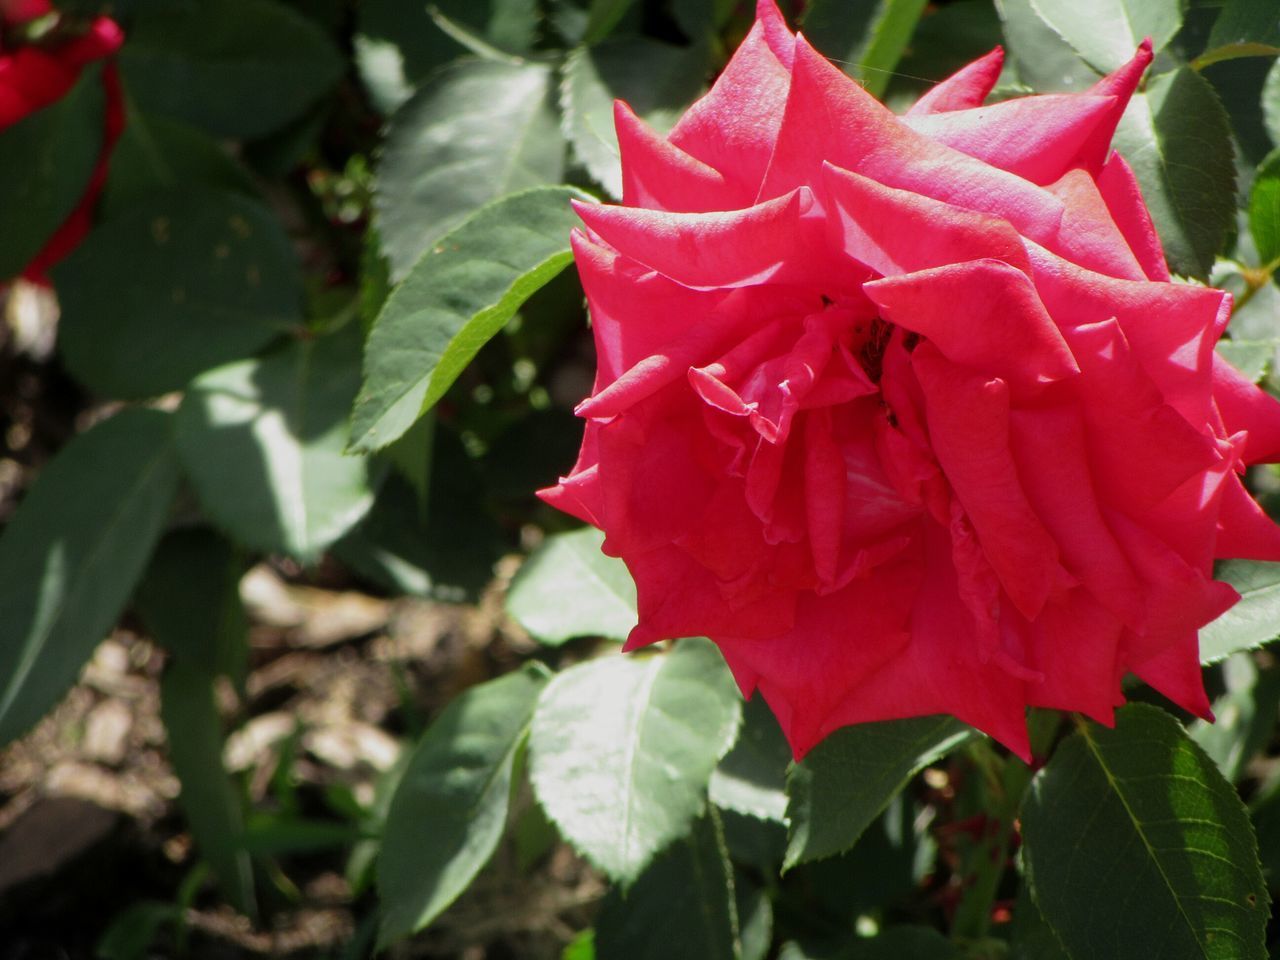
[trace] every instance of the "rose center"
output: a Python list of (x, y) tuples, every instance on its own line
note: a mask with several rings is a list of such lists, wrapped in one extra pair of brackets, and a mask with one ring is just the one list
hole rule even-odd
[(883, 358), (893, 331), (893, 325), (877, 316), (868, 323), (859, 323), (854, 330), (855, 337), (854, 346), (857, 359), (871, 380), (878, 383), (882, 374)]

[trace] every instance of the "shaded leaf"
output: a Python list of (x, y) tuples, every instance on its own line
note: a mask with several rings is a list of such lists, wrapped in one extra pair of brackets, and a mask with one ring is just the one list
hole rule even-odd
[(1274, 56), (1280, 53), (1280, 11), (1273, 0), (1227, 0), (1214, 24), (1205, 53), (1196, 58), (1196, 66), (1201, 67), (1220, 60), (1244, 56)]
[(182, 388), (196, 373), (251, 353), (300, 320), (301, 283), (294, 255), (279, 220), (254, 200), (230, 192), (186, 190), (140, 200), (121, 216), (99, 226), (54, 272), (61, 294), (60, 348), (71, 373), (95, 391), (113, 397), (146, 397)]
[(137, 591), (135, 606), (148, 631), (160, 644), (186, 664), (211, 677), (219, 673), (241, 681), (247, 668), (248, 621), (238, 587), (246, 565), (232, 544), (206, 528), (186, 528), (172, 532), (162, 540)]
[(636, 592), (634, 582), (622, 561), (601, 553), (604, 534), (591, 526), (573, 532), (552, 535), (523, 563), (506, 596), (507, 613), (532, 635), (544, 643), (557, 645), (579, 636), (597, 636), (624, 641), (637, 622)]
[[(513, 54), (526, 53), (537, 38), (538, 12), (536, 0), (436, 0), (421, 4), (404, 0), (364, 0), (356, 6), (356, 41), (357, 61), (367, 86), (386, 85), (403, 87), (406, 99), (415, 85), (441, 66), (465, 53), (465, 48), (445, 32), (431, 16), (431, 10), (473, 32), (493, 46)], [(382, 61), (377, 78), (370, 74), (368, 56), (373, 50)]]
[(837, 854), (852, 847), (865, 830), (913, 775), (972, 736), (972, 730), (953, 718), (936, 716), (853, 725), (835, 731), (792, 768), (787, 779), (789, 842), (784, 868)]
[(717, 649), (706, 640), (680, 640), (670, 654), (624, 656), (609, 655), (566, 669), (548, 685), (535, 714), (530, 737), (530, 777), (540, 803), (566, 839), (611, 878), (626, 885), (634, 882), (657, 852), (688, 832), (695, 818), (705, 809), (707, 784), (716, 763), (732, 744), (740, 718), (740, 697)]
[[(1134, 168), (1172, 270), (1185, 276), (1206, 277), (1235, 215), (1235, 175), (1229, 121), (1211, 86), (1196, 72), (1186, 67), (1151, 79), (1143, 92), (1135, 94), (1116, 134), (1115, 145)], [(1196, 163), (1186, 163), (1186, 157), (1196, 157)]]
[(431, 478), (425, 518), (419, 496), (402, 477), (392, 474), (380, 489), (373, 507), (363, 521), (336, 545), (334, 551), (342, 561), (387, 590), (451, 602), (473, 599), (493, 580), (493, 566), (508, 548), (503, 532), (483, 502), (483, 486), (457, 435), (443, 428), (436, 429)]
[(178, 470), (172, 447), (170, 416), (153, 410), (126, 410), (73, 439), (43, 470), (0, 537), (0, 743), (7, 743), (37, 721), (70, 687), (84, 663), (118, 618), (161, 532), (178, 485)]
[(1011, 950), (1011, 960), (1071, 960), (1052, 929), (1044, 919), (1030, 892), (1029, 884), (1025, 883), (1020, 884), (1017, 898), (1013, 911), (1013, 918), (1010, 930)]
[(79, 204), (100, 152), (103, 140), (105, 101), (100, 67), (89, 67), (66, 95), (52, 104), (0, 130), (0, 169), (6, 172), (0, 179), (0, 210), (4, 210), (4, 227), (0, 234), (0, 283), (19, 274)]
[(195, 4), (156, 4), (134, 19), (119, 57), (121, 69), (130, 93), (144, 112), (154, 112), (187, 121), (218, 136), (248, 138), (264, 136), (300, 115), (341, 77), (345, 64), (337, 49), (314, 22), (275, 0), (203, 0)]
[(854, 939), (852, 943), (835, 945), (825, 944), (804, 944), (793, 942), (784, 944), (778, 960), (959, 960), (963, 955), (957, 947), (932, 928), (905, 925), (890, 927), (874, 937)]
[(309, 340), (295, 340), (263, 357), (213, 369), (193, 381), (177, 415), (178, 448), (196, 493), (209, 516), (243, 544), (265, 551), (279, 551), (309, 562), (356, 524), (372, 506), (377, 475), (367, 459), (343, 454), (347, 435), (346, 415), (358, 384), (359, 329), (354, 324), (336, 334)]
[(1280, 634), (1280, 563), (1243, 560), (1229, 560), (1218, 563), (1214, 578), (1232, 585), (1241, 595), (1241, 600), (1217, 619), (1200, 630), (1200, 656), (1203, 663), (1212, 663), (1238, 651), (1252, 649), (1267, 643)]
[(105, 220), (125, 215), (137, 204), (158, 193), (181, 189), (191, 190), (197, 183), (255, 197), (257, 190), (247, 172), (216, 140), (196, 128), (163, 116), (146, 116), (130, 106), (125, 128), (112, 153), (108, 176), (98, 212)]
[(506, 824), (515, 761), (525, 739), (534, 705), (546, 681), (546, 670), (534, 665), (468, 690), (450, 704), (418, 743), (392, 800), (386, 823), (377, 871), (383, 914), (379, 938), (383, 946), (426, 926), (462, 893), (493, 854)]
[(554, 76), (548, 65), (533, 63), (514, 64), (483, 60), (461, 60), (431, 76), (391, 119), (376, 176), (374, 202), (383, 250), (391, 265), (391, 277), (396, 283), (405, 278), (426, 252), (443, 247), (446, 235), (485, 204), (508, 193), (561, 180), (565, 149), (551, 101)]
[(571, 188), (538, 188), (501, 199), (483, 208), (443, 238), (415, 266), (407, 280), (392, 292), (365, 345), (364, 383), (352, 415), (351, 445), (355, 451), (372, 452), (399, 438), (428, 409), (437, 402), (482, 346), (510, 319), (524, 301), (571, 262), (568, 233), (579, 221), (569, 205), (570, 199), (587, 197)]
[(877, 0), (873, 3), (850, 4), (843, 0), (814, 0), (806, 6), (802, 25), (805, 36), (823, 53), (834, 60), (876, 97), (882, 96), (926, 6), (928, 0)]
[(605, 38), (621, 20), (634, 0), (590, 0), (586, 26), (583, 37), (583, 42), (589, 44), (597, 43)]
[(721, 761), (712, 775), (709, 787), (710, 798), (718, 807), (751, 817), (783, 823), (786, 819), (786, 773), (791, 760), (791, 751), (777, 722), (761, 695), (744, 704), (743, 723), (733, 748)]
[(1082, 720), (1077, 733), (1062, 744), (1032, 783), (1022, 809), (1024, 852), (1035, 901), (1070, 955), (1105, 960), (1148, 956), (1265, 958), (1264, 937), (1268, 905), (1253, 832), (1239, 796), (1171, 715), (1150, 705), (1132, 704), (1117, 711), (1115, 730)]
[(201, 856), (210, 862), (223, 893), (239, 912), (251, 917), (257, 914), (251, 861), (243, 845), (243, 812), (238, 792), (222, 765), (224, 735), (214, 698), (211, 675), (195, 664), (176, 658), (167, 668), (161, 683), (161, 714), (169, 741), (168, 756), (181, 785), (179, 800)]
[(658, 856), (624, 894), (615, 888), (605, 899), (596, 922), (595, 943), (597, 956), (614, 960), (738, 960), (741, 956), (733, 874), (717, 818), (712, 811), (695, 821), (691, 833)]

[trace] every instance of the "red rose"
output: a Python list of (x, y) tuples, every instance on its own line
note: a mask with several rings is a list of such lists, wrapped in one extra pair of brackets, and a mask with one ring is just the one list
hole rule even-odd
[[(70, 91), (87, 65), (109, 58), (119, 49), (124, 35), (113, 21), (103, 16), (95, 20), (86, 33), (51, 45), (25, 45), (9, 50), (0, 49), (0, 136), (5, 128), (58, 101)], [(78, 206), (23, 271), (25, 279), (47, 284), (46, 272), (77, 245), (89, 229), (93, 208), (106, 180), (109, 155), (124, 126), (123, 100), (115, 65), (108, 62), (101, 76), (107, 99), (101, 152)], [(0, 22), (19, 23), (51, 12), (47, 0), (0, 0)]]
[(606, 531), (605, 551), (624, 559), (638, 586), (640, 621), (627, 646), (703, 634), (717, 642), (745, 694), (762, 691), (798, 755), (847, 723), (951, 713), (1027, 756), (1026, 706), (1072, 709), (1109, 723), (1131, 672), (1192, 712), (1207, 716), (1196, 631), (1239, 599), (1234, 589), (1211, 578), (1215, 557), (1280, 558), (1280, 533), (1240, 484), (1244, 465), (1280, 456), (1280, 407), (1213, 352), (1231, 310), (1226, 293), (1172, 282), (1131, 168), (1109, 146), (1117, 123), (1152, 54), (1145, 43), (1128, 64), (1083, 94), (1035, 96), (982, 106), (1002, 65), (999, 49), (938, 85), (904, 117), (894, 116), (788, 29), (771, 0), (762, 0), (755, 26), (711, 91), (662, 139), (619, 103), (616, 112), (625, 188), (623, 206), (582, 206), (573, 245), (593, 320), (599, 367), (594, 392), (578, 409), (588, 423), (578, 464), (545, 499)]

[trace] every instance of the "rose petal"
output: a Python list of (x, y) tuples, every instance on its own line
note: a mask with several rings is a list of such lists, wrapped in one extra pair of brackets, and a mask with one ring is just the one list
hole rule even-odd
[(924, 116), (943, 112), (967, 109), (980, 106), (995, 86), (1004, 63), (1004, 49), (998, 46), (989, 53), (967, 65), (952, 75), (933, 86), (905, 114), (909, 117)]
[(922, 526), (924, 559), (919, 589), (909, 623), (910, 641), (902, 652), (866, 678), (827, 716), (819, 731), (823, 736), (844, 725), (869, 721), (949, 713), (989, 734), (1025, 760), (1031, 758), (1025, 719), (1028, 684), (992, 662), (982, 663), (968, 625), (968, 615), (959, 598), (948, 533), (935, 523), (926, 521)]
[(1041, 185), (1052, 183), (1075, 165), (1077, 155), (1095, 131), (1113, 112), (1114, 98), (1079, 94), (1047, 94), (1006, 100), (992, 105), (924, 115), (909, 113), (903, 119), (909, 127), (933, 140)]
[(1280, 403), (1247, 379), (1219, 354), (1212, 352), (1213, 387), (1212, 398), (1229, 434), (1245, 430), (1248, 435), (1242, 455), (1243, 463), (1272, 462), (1280, 458)]
[(734, 54), (710, 91), (690, 108), (672, 130), (669, 138), (672, 144), (722, 173), (727, 181), (745, 193), (756, 195), (773, 152), (790, 83), (790, 67), (783, 64), (770, 46), (769, 33), (777, 43), (777, 31), (758, 21)]
[(622, 101), (616, 101), (614, 110), (615, 124), (619, 145), (623, 183), (623, 205), (632, 207), (685, 212), (699, 212), (736, 209), (747, 206), (753, 201), (756, 191), (728, 181), (721, 172), (692, 156), (656, 133)]
[(1098, 189), (1113, 219), (1148, 278), (1155, 281), (1167, 281), (1171, 279), (1160, 241), (1156, 233), (1136, 178), (1130, 166), (1119, 153), (1112, 153), (1109, 160), (1104, 164), (1096, 180)]
[(1011, 411), (1010, 419), (1010, 447), (1026, 497), (1058, 547), (1064, 567), (1116, 618), (1135, 629), (1140, 628), (1145, 616), (1137, 579), (1123, 550), (1102, 515), (1089, 466), (1090, 460), (1084, 425), (1078, 410), (1064, 406)]
[(1012, 601), (1025, 617), (1032, 618), (1038, 613), (1060, 576), (1057, 546), (1027, 501), (1009, 445), (1009, 397), (1007, 385), (999, 379), (988, 379), (949, 362), (929, 344), (921, 344), (911, 356), (925, 396), (930, 438), (942, 470), (973, 525), (986, 556)]
[(889, 276), (978, 259), (996, 259), (1029, 272), (1029, 262), (1020, 237), (1007, 221), (903, 190), (897, 190), (829, 164), (824, 164), (822, 185), (824, 189), (823, 200), (833, 241), (849, 256), (867, 265), (878, 274)]
[(1078, 373), (1071, 351), (1046, 311), (1026, 275), (1014, 267), (996, 260), (984, 259), (876, 280), (864, 285), (863, 289), (890, 322), (928, 338), (945, 357), (1007, 380), (1020, 392)]

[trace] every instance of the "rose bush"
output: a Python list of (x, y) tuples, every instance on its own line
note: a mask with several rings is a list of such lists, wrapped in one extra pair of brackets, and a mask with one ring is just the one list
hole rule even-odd
[(1086, 93), (1032, 96), (984, 105), (1002, 66), (998, 49), (930, 90), (904, 117), (895, 116), (790, 30), (771, 0), (762, 0), (753, 29), (713, 87), (663, 139), (617, 103), (624, 193), (622, 206), (582, 205), (573, 247), (593, 319), (598, 369), (577, 466), (543, 498), (606, 532), (605, 551), (623, 559), (637, 582), (640, 618), (627, 647), (699, 634), (717, 642), (746, 696), (759, 689), (777, 715), (797, 756), (844, 724), (938, 713), (953, 714), (1028, 757), (1027, 705), (1076, 710), (1109, 724), (1129, 672), (1193, 713), (1207, 716), (1196, 631), (1236, 602), (1236, 591), (1211, 577), (1215, 557), (1280, 558), (1280, 533), (1241, 485), (1244, 466), (1280, 457), (1280, 407), (1213, 352), (1232, 309), (1228, 294), (1172, 281), (1132, 171), (1109, 141), (1152, 55), (1149, 44)]
[[(0, 132), (66, 96), (89, 65), (111, 58), (124, 40), (119, 26), (108, 17), (97, 17), (85, 32), (71, 36), (54, 35), (37, 43), (25, 43), (8, 50), (0, 45)], [(106, 99), (102, 144), (98, 159), (76, 207), (25, 268), (22, 276), (35, 282), (47, 283), (47, 271), (74, 249), (88, 231), (95, 203), (105, 183), (109, 156), (124, 127), (125, 117), (120, 84), (114, 63), (108, 62), (101, 73)], [(0, 4), (0, 26), (17, 26), (52, 12), (49, 0), (3, 0)]]

